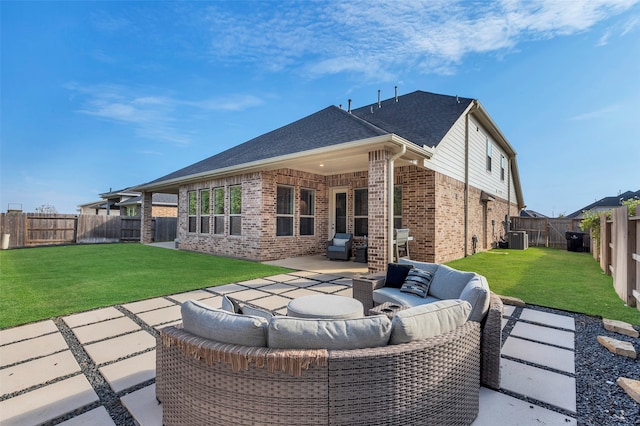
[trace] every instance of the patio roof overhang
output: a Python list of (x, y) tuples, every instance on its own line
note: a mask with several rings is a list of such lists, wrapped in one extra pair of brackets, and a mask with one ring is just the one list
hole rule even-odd
[(395, 166), (414, 165), (425, 168), (425, 163), (433, 154), (432, 148), (419, 146), (395, 134), (388, 134), (380, 136), (345, 143), (266, 159), (191, 175), (169, 180), (136, 186), (132, 188), (138, 191), (173, 193), (177, 193), (180, 186), (205, 179), (212, 179), (247, 173), (288, 168), (325, 176), (348, 172), (365, 171), (369, 169), (369, 160), (368, 153), (375, 150), (388, 149), (394, 153), (402, 150), (403, 146), (407, 147), (405, 153), (395, 161)]

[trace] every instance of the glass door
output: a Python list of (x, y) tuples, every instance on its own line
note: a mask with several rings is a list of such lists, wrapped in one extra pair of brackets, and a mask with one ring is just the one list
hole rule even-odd
[(337, 233), (347, 233), (347, 190), (342, 188), (334, 188), (332, 190), (330, 210), (329, 236), (330, 240)]

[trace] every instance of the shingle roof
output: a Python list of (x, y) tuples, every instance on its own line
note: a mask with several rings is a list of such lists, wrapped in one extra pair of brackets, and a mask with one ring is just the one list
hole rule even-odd
[(353, 110), (352, 113), (389, 133), (393, 133), (421, 146), (426, 145), (432, 147), (436, 146), (467, 108), (474, 99), (430, 93), (421, 91), (416, 91), (409, 94), (398, 97), (398, 102), (393, 98), (381, 102), (380, 109), (377, 103)]
[(394, 133), (420, 146), (427, 145), (432, 147), (438, 144), (447, 132), (468, 106), (472, 99), (417, 91), (399, 97), (397, 102), (394, 98), (381, 102), (381, 108), (377, 108), (377, 103), (372, 106), (366, 106), (348, 112), (334, 106), (329, 107), (275, 130), (262, 135), (215, 155), (169, 174), (148, 183), (152, 184), (248, 163), (369, 138)]
[(613, 208), (621, 206), (623, 200), (631, 199), (635, 197), (640, 198), (640, 190), (636, 191), (637, 192), (627, 191), (619, 195), (606, 197), (603, 198), (582, 208), (581, 209), (566, 216), (568, 218), (573, 218), (577, 217), (581, 215), (583, 211), (587, 211), (599, 207), (608, 207)]

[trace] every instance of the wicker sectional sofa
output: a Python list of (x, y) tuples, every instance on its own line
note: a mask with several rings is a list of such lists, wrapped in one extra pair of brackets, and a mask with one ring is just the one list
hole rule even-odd
[[(420, 307), (398, 313), (392, 321), (383, 315), (349, 320), (298, 319), (287, 317), (273, 317), (268, 320), (251, 315), (224, 314), (220, 310), (198, 306), (197, 302), (189, 301), (183, 304), (183, 326), (167, 327), (160, 330), (157, 340), (156, 394), (163, 407), (163, 425), (340, 425), (471, 424), (478, 414), (480, 379), (480, 323), (466, 320), (471, 308), (466, 301), (447, 301), (427, 307)], [(267, 324), (264, 341), (253, 346), (236, 334), (227, 334), (219, 329), (229, 326), (229, 320), (249, 323), (254, 331)], [(438, 331), (414, 340), (403, 326), (417, 320), (433, 321), (435, 317)], [(325, 349), (313, 343), (332, 334)], [(203, 318), (217, 322), (213, 328), (203, 328)], [(372, 347), (358, 347), (358, 341), (371, 343)], [(301, 347), (297, 349), (288, 348), (288, 342)], [(262, 339), (258, 331), (253, 338)]]
[(410, 293), (404, 292), (398, 287), (387, 286), (388, 273), (373, 274), (353, 279), (353, 297), (363, 303), (366, 311), (375, 306), (387, 302), (413, 307), (438, 302), (443, 299), (460, 299), (468, 301), (473, 307), (468, 319), (481, 323), (481, 385), (495, 389), (500, 389), (500, 362), (502, 339), (502, 327), (503, 303), (499, 297), (490, 291), (487, 281), (483, 276), (470, 272), (458, 271), (445, 265), (421, 262), (405, 259), (400, 259), (399, 264), (427, 271), (433, 275), (426, 297), (420, 297)]

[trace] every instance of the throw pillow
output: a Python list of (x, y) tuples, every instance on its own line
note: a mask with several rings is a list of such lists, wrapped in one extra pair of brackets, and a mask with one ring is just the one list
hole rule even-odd
[(410, 270), (400, 290), (401, 292), (411, 293), (423, 298), (426, 298), (433, 276), (430, 272), (415, 268)]
[(269, 321), (274, 315), (273, 314), (267, 310), (262, 309), (257, 307), (249, 306), (251, 305), (244, 304), (242, 307), (242, 314), (245, 315), (254, 316), (264, 318)]
[(224, 295), (222, 301), (222, 309), (229, 312), (241, 314), (243, 313), (241, 308), (238, 302), (233, 299), (229, 298), (228, 296)]
[(333, 244), (334, 246), (343, 247), (345, 246), (348, 239), (333, 238)]
[(413, 265), (393, 263), (389, 263), (387, 270), (385, 283), (385, 287), (401, 288), (410, 270), (413, 269)]

